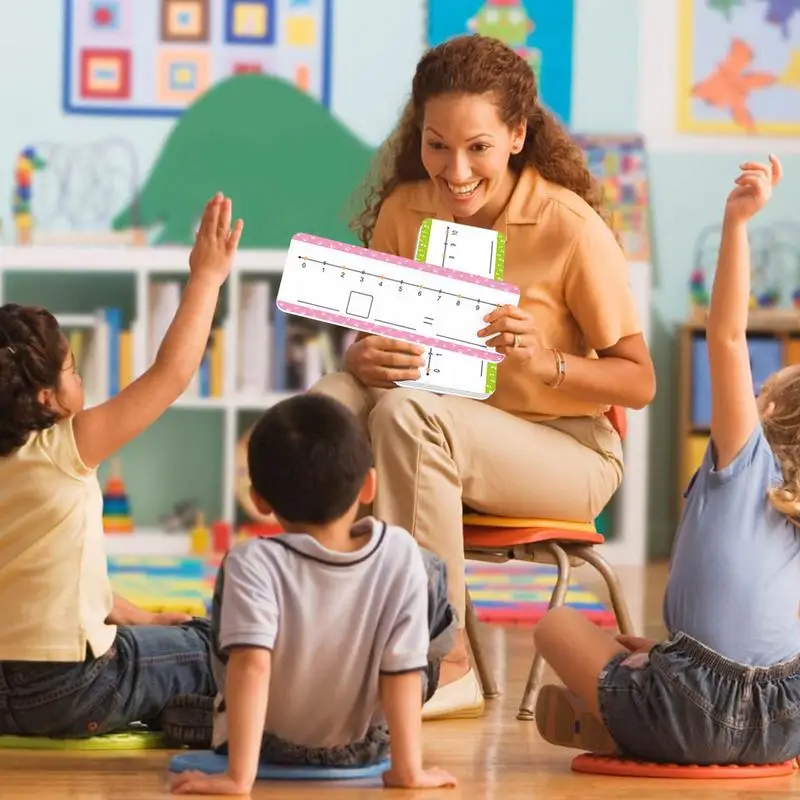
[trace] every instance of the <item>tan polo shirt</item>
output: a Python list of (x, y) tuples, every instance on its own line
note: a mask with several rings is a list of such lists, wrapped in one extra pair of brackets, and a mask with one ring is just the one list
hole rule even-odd
[[(533, 167), (524, 168), (506, 207), (493, 227), (506, 236), (504, 280), (521, 288), (520, 306), (533, 315), (545, 347), (552, 347), (573, 355), (596, 357), (596, 351), (615, 345), (621, 338), (641, 332), (634, 298), (629, 283), (627, 261), (613, 234), (598, 214), (574, 192), (542, 178)], [(403, 183), (384, 201), (378, 217), (370, 248), (414, 259), (418, 229), (426, 217), (454, 221), (442, 205), (432, 181)], [(609, 408), (576, 398), (559, 389), (551, 389), (531, 374), (504, 362), (499, 365), (496, 390), (486, 403), (535, 420), (559, 417), (596, 416)]]
[(113, 596), (108, 576), (102, 520), (102, 494), (95, 470), (85, 467), (77, 453), (71, 417), (44, 431), (33, 432), (24, 446), (8, 457), (0, 458), (0, 633), (0, 660), (60, 661), (73, 662), (84, 660), (89, 645), (95, 657), (104, 654), (114, 642), (116, 626), (104, 623), (113, 606)]

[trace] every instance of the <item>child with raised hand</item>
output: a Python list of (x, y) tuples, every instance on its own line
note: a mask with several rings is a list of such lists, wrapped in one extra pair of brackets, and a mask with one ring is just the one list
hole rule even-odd
[(152, 614), (112, 593), (107, 570), (102, 519), (102, 495), (97, 476), (98, 465), (153, 424), (187, 388), (203, 357), (221, 288), (230, 271), (243, 227), (240, 220), (231, 229), (231, 201), (218, 194), (207, 203), (189, 260), (190, 273), (181, 302), (152, 366), (118, 395), (97, 406), (85, 409), (82, 385), (68, 343), (54, 316), (42, 308), (7, 305), (0, 307), (0, 609), (0, 734), (77, 738), (123, 730), (136, 720), (158, 726), (161, 714), (174, 696), (185, 693), (215, 694), (216, 688), (210, 666), (210, 623), (181, 614)]
[(357, 418), (339, 402), (321, 395), (300, 395), (269, 408), (254, 428), (248, 443), (248, 463), (254, 503), (263, 514), (274, 513), (286, 533), (242, 542), (229, 551), (218, 573), (212, 609), (213, 664), (221, 694), (218, 698), (213, 740), (216, 751), (228, 754), (228, 772), (222, 776), (188, 772), (172, 776), (172, 791), (181, 794), (249, 794), (260, 763), (348, 767), (379, 763), (391, 752), (391, 768), (383, 775), (386, 786), (416, 788), (452, 787), (457, 781), (442, 769), (423, 769), (421, 738), (421, 706), (437, 689), (438, 665), (453, 643), (456, 618), (447, 599), (445, 565), (419, 546), (408, 532), (368, 516), (356, 522), (359, 505), (372, 503), (377, 486), (367, 434)]
[(800, 753), (800, 388), (800, 366), (787, 367), (770, 376), (755, 398), (746, 336), (751, 285), (747, 223), (767, 203), (781, 176), (781, 163), (772, 155), (767, 163), (744, 163), (725, 207), (721, 245), (708, 316), (706, 336), (710, 366), (712, 409), (709, 447), (685, 493), (686, 503), (677, 531), (664, 603), (664, 620), (669, 638), (659, 643), (635, 637), (612, 637), (567, 607), (551, 611), (536, 628), (536, 645), (566, 686), (544, 686), (537, 701), (536, 718), (540, 732), (550, 743), (646, 760), (684, 764), (764, 764), (790, 760)]

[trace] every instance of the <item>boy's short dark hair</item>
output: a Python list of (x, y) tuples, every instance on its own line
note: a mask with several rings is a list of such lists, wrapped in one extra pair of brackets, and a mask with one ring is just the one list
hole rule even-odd
[(303, 394), (281, 401), (267, 410), (253, 428), (248, 444), (248, 463), (250, 480), (255, 492), (271, 506), (278, 517), (293, 523), (325, 524), (340, 518), (356, 501), (372, 462), (371, 450), (366, 430), (356, 417), (340, 402), (323, 395)]

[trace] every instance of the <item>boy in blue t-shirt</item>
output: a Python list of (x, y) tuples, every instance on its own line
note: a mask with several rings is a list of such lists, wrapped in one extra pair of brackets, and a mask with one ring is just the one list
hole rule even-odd
[(768, 200), (782, 173), (780, 162), (772, 155), (769, 164), (745, 163), (726, 204), (719, 260), (713, 287), (706, 332), (711, 374), (712, 409), (709, 451), (685, 492), (686, 503), (676, 536), (664, 606), (668, 640), (658, 643), (636, 637), (611, 637), (570, 608), (556, 608), (536, 627), (536, 645), (567, 687), (544, 686), (537, 701), (536, 716), (540, 733), (553, 744), (659, 762), (691, 764), (760, 764), (782, 762), (800, 754), (800, 544), (800, 366), (790, 366), (770, 376), (755, 399), (747, 343), (750, 276), (747, 222)]

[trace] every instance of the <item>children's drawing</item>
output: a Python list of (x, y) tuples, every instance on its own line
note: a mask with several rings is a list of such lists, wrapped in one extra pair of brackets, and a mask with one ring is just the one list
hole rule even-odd
[(62, 105), (66, 113), (157, 117), (180, 116), (198, 97), (218, 83), (236, 74), (265, 74), (284, 80), (328, 108), (330, 101), (332, 0), (186, 0), (64, 0), (63, 78)]
[(677, 128), (688, 133), (797, 136), (800, 131), (800, 0), (679, 0), (678, 51)]
[(631, 261), (649, 262), (651, 258), (649, 207), (650, 196), (646, 152), (643, 137), (637, 135), (615, 134), (574, 134), (573, 139), (585, 152), (589, 169), (597, 180), (602, 184), (606, 200), (612, 212), (614, 229), (619, 235), (624, 252)]
[(528, 61), (535, 75), (543, 103), (565, 124), (569, 124), (571, 116), (574, 7), (574, 0), (428, 0), (428, 44), (434, 46), (454, 36), (475, 33), (499, 39)]

